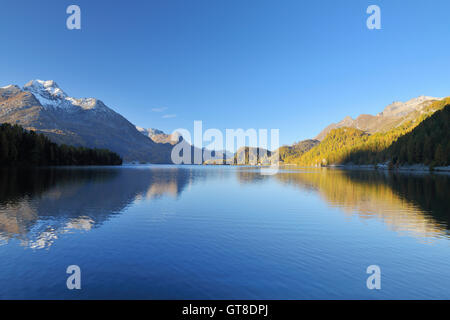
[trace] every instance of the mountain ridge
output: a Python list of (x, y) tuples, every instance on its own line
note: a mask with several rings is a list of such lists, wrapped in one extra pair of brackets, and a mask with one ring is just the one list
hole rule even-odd
[(314, 139), (317, 140), (322, 141), (331, 130), (345, 127), (349, 127), (372, 133), (383, 132), (399, 126), (406, 121), (414, 119), (431, 104), (436, 101), (442, 100), (442, 98), (438, 98), (427, 96), (418, 96), (420, 97), (413, 98), (405, 102), (394, 102), (384, 108), (384, 110), (376, 115), (365, 114), (361, 114), (354, 119), (349, 116), (347, 116), (339, 122), (330, 124), (321, 131)]
[(178, 132), (176, 132), (172, 134), (167, 134), (163, 131), (158, 129), (152, 128), (144, 128), (137, 126), (136, 125), (136, 129), (143, 134), (143, 135), (148, 137), (156, 143), (160, 144), (161, 143), (167, 143), (173, 145), (177, 144), (180, 140), (181, 136)]
[[(409, 165), (417, 164), (422, 165), (444, 165), (448, 161), (443, 155), (450, 148), (450, 144), (442, 138), (448, 127), (448, 115), (450, 103), (450, 97), (433, 102), (425, 107), (413, 112), (416, 117), (403, 122), (398, 126), (383, 132), (370, 133), (356, 128), (346, 127), (332, 129), (321, 143), (316, 146), (302, 156), (292, 160), (293, 163), (306, 166), (353, 165), (369, 165), (404, 164), (406, 160)], [(435, 129), (430, 123), (437, 124)], [(395, 148), (392, 146), (400, 146)]]
[(117, 153), (127, 162), (171, 163), (170, 156), (172, 145), (163, 143), (159, 144), (141, 134), (133, 124), (121, 115), (108, 107), (101, 100), (94, 98), (74, 98), (69, 96), (52, 80), (32, 80), (25, 85), (22, 90), (18, 85), (10, 85), (0, 88), (0, 122), (20, 125), (26, 129), (42, 133), (58, 144), (63, 144), (93, 148), (107, 149)]

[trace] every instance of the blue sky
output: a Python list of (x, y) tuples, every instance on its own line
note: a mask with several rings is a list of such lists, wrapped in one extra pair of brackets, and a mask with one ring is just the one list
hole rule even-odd
[[(158, 128), (168, 132), (178, 128), (192, 129), (194, 120), (202, 120), (204, 128), (279, 128), (281, 144), (314, 137), (329, 123), (339, 121), (347, 115), (354, 117), (362, 113), (377, 113), (394, 100), (406, 100), (421, 95), (450, 96), (450, 43), (449, 0), (422, 1), (400, 0), (378, 1), (222, 0), (131, 0), (125, 1), (41, 0), (37, 1), (4, 1), (0, 13), (0, 58), (1, 62), (0, 87), (11, 83), (22, 85), (32, 79), (55, 80), (69, 95), (77, 97), (97, 97), (138, 126)], [(80, 5), (82, 12), (82, 30), (66, 29), (66, 7), (71, 4)], [(371, 4), (380, 5), (382, 30), (367, 30), (366, 25), (366, 8)]]

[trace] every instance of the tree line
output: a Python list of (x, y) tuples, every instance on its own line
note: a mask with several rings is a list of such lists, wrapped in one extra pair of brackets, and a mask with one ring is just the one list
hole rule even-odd
[(402, 136), (383, 152), (384, 158), (392, 161), (392, 165), (405, 164), (421, 163), (432, 166), (445, 166), (450, 165), (450, 105), (432, 115), (432, 116), (422, 122), (412, 131), (406, 135)]
[(319, 166), (335, 164), (372, 164), (389, 163), (391, 167), (407, 164), (424, 164), (431, 167), (450, 165), (450, 130), (449, 126), (450, 98), (446, 98), (431, 105), (416, 119), (408, 121), (397, 127), (385, 132), (370, 134), (355, 128), (342, 128), (331, 130), (322, 142), (304, 154), (295, 154), (281, 153), (283, 162), (307, 166)]
[(89, 165), (121, 165), (122, 161), (121, 157), (115, 153), (105, 149), (94, 149), (64, 145), (59, 145), (50, 141), (45, 135), (26, 130), (18, 125), (12, 125), (5, 123), (0, 125), (0, 166), (49, 166), (72, 165), (78, 165), (82, 166)]

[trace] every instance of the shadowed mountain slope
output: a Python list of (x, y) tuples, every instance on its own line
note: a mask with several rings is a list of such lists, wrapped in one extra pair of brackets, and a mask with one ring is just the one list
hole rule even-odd
[(142, 134), (125, 118), (108, 107), (100, 100), (93, 98), (85, 98), (79, 99), (68, 96), (54, 81), (33, 80), (26, 84), (22, 89), (17, 86), (12, 85), (0, 88), (0, 123), (18, 124), (26, 129), (42, 133), (56, 143), (93, 148), (106, 149), (116, 152), (127, 162), (132, 161), (137, 161), (157, 163), (170, 163), (170, 153), (172, 146), (168, 144), (158, 144)]

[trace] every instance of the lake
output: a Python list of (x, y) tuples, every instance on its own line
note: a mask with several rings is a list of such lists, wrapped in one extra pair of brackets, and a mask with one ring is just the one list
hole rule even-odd
[[(348, 171), (328, 169), (283, 169), (275, 175), (262, 175), (258, 168), (226, 166), (142, 166), (76, 168), (46, 168), (31, 170), (0, 170), (0, 299), (446, 299), (450, 298), (450, 175), (441, 174), (395, 173), (371, 171)], [(368, 290), (366, 268), (375, 264), (381, 268), (381, 290)], [(78, 265), (81, 270), (81, 290), (67, 290), (68, 265)]]

